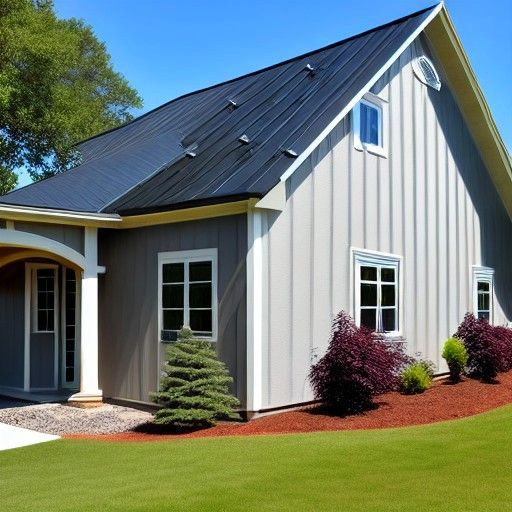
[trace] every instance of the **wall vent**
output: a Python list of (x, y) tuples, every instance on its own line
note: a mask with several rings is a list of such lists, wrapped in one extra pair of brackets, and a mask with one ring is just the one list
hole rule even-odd
[(439, 91), (441, 87), (441, 82), (438, 74), (433, 64), (428, 57), (423, 55), (416, 58), (413, 62), (413, 68), (415, 73), (417, 77), (421, 82), (434, 89)]

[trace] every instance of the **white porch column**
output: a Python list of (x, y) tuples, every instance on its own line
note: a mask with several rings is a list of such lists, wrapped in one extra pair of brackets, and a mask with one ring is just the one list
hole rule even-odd
[(97, 228), (85, 227), (84, 246), (85, 266), (82, 277), (81, 290), (81, 334), (80, 351), (81, 355), (80, 368), (80, 392), (70, 397), (69, 401), (101, 401), (103, 392), (99, 389), (98, 375), (98, 274), (102, 269), (98, 268), (97, 239)]

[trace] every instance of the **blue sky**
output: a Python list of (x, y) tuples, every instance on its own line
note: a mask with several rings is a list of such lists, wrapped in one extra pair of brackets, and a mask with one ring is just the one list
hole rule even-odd
[[(436, 0), (367, 0), (363, 2), (350, 0), (250, 0), (54, 0), (58, 16), (83, 18), (106, 44), (116, 70), (122, 72), (144, 99), (143, 113), (181, 94), (229, 79), (317, 48), (431, 5)], [(446, 4), (508, 148), (512, 148), (512, 38), (510, 27), (512, 19), (512, 0), (448, 0)]]

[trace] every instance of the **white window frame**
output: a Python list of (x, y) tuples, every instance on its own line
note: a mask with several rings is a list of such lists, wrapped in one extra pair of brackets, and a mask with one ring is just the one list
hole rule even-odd
[(187, 325), (189, 318), (188, 296), (189, 292), (188, 269), (189, 263), (193, 262), (212, 261), (212, 336), (197, 336), (198, 338), (205, 339), (212, 342), (216, 342), (218, 334), (218, 297), (217, 293), (218, 279), (218, 252), (217, 248), (182, 251), (164, 252), (158, 254), (158, 334), (159, 342), (167, 343), (161, 339), (161, 335), (163, 328), (163, 307), (162, 298), (163, 276), (163, 264), (181, 263), (185, 263), (184, 290), (184, 325)]
[[(382, 266), (395, 268), (396, 300), (396, 305), (397, 309), (395, 327), (399, 326), (395, 331), (382, 333), (387, 339), (401, 341), (403, 340), (403, 280), (402, 276), (403, 272), (403, 260), (402, 256), (388, 253), (355, 248), (351, 248), (352, 255), (351, 259), (352, 307), (351, 305), (352, 315), (357, 326), (360, 326), (361, 297), (360, 296), (361, 283), (360, 274), (362, 266)], [(378, 298), (377, 303), (379, 306), (380, 298), (380, 280), (377, 285)]]
[(473, 315), (478, 318), (478, 282), (484, 282), (489, 283), (489, 323), (492, 324), (494, 319), (494, 269), (489, 267), (477, 266), (472, 267), (473, 273)]
[[(33, 334), (54, 334), (58, 333), (59, 294), (58, 283), (58, 266), (50, 264), (33, 264), (30, 266), (32, 274), (31, 276), (32, 290), (32, 328), (31, 330)], [(50, 331), (48, 330), (39, 330), (38, 321), (38, 293), (37, 270), (52, 269), (54, 273), (54, 306), (53, 310), (54, 314), (54, 329)]]
[[(372, 93), (366, 93), (362, 99), (358, 102), (352, 111), (352, 117), (353, 125), (352, 130), (353, 136), (354, 148), (359, 151), (366, 151), (375, 155), (386, 158), (387, 156), (387, 138), (384, 129), (387, 125), (388, 105), (386, 100)], [(378, 145), (362, 142), (361, 137), (361, 130), (360, 107), (362, 103), (378, 110), (379, 133), (378, 131), (379, 141)]]

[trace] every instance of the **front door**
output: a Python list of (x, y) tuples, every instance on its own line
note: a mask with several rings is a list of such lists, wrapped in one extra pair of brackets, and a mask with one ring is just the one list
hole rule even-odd
[(53, 264), (31, 263), (26, 265), (26, 285), (25, 352), (25, 388), (33, 390), (49, 390), (58, 388), (59, 366), (59, 289), (58, 266)]

